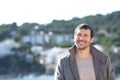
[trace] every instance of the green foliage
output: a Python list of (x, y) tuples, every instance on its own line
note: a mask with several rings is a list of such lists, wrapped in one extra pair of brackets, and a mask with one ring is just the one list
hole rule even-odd
[(45, 46), (53, 47), (58, 45), (54, 42), (51, 42), (47, 45)]
[(57, 45), (60, 47), (71, 47), (73, 44), (73, 42), (61, 42), (61, 43)]
[(120, 37), (119, 36), (114, 38), (113, 37), (112, 43), (113, 41), (113, 45), (118, 46), (120, 46)]
[(109, 37), (105, 37), (101, 39), (100, 43), (106, 51), (109, 50), (110, 47), (114, 45), (115, 46), (120, 46), (120, 37), (115, 36), (111, 36)]
[(23, 36), (19, 34), (15, 34), (17, 35), (13, 36), (13, 38), (16, 42), (20, 42), (20, 41), (22, 37)]
[(96, 38), (95, 36), (94, 42), (98, 44), (101, 44), (101, 40), (105, 38), (105, 35), (102, 33), (99, 33), (95, 34)]
[(35, 73), (38, 75), (44, 74), (45, 72), (45, 66), (36, 61), (31, 62), (27, 62), (25, 58), (25, 56), (11, 55), (7, 55), (9, 56), (6, 56), (2, 58), (0, 58), (0, 75), (3, 74), (1, 75), (5, 74), (12, 75), (12, 73), (16, 74), (16, 76), (19, 76), (19, 74), (24, 75), (25, 72), (27, 75), (32, 73), (36, 74)]
[(7, 38), (11, 38), (12, 36), (12, 31), (17, 32), (17, 27), (16, 23), (11, 23), (13, 24), (9, 24), (5, 25), (6, 24), (0, 25), (0, 41), (5, 40)]
[(105, 37), (101, 40), (101, 44), (107, 46), (111, 46), (112, 44), (113, 37)]

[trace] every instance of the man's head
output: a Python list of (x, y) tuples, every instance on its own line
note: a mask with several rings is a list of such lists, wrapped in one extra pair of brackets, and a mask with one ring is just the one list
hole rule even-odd
[(74, 33), (74, 40), (76, 47), (82, 50), (85, 49), (91, 45), (89, 44), (93, 42), (93, 38), (94, 34), (92, 29), (89, 25), (84, 23), (85, 24), (81, 24), (76, 27)]
[(75, 35), (78, 29), (89, 29), (91, 34), (90, 34), (92, 39), (93, 36), (94, 38), (94, 33), (92, 29), (88, 24), (84, 23), (83, 24), (79, 24), (75, 29), (74, 34)]

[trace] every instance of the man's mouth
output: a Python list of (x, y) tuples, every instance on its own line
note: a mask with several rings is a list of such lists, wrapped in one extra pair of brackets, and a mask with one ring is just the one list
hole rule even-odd
[(79, 43), (86, 43), (86, 41), (79, 41)]

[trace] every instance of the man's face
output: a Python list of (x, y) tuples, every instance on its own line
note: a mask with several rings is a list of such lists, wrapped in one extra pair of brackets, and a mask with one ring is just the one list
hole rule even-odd
[(91, 42), (93, 42), (93, 38), (91, 38), (91, 33), (89, 29), (78, 29), (75, 35), (74, 36), (74, 40), (75, 44), (78, 49), (83, 50), (89, 47)]

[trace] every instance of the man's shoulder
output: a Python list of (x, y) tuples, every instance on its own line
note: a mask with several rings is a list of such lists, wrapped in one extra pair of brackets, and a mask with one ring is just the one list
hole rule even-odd
[(99, 50), (92, 46), (92, 50), (93, 56), (103, 61), (106, 61), (104, 60), (108, 59), (108, 55)]
[(108, 55), (100, 51), (98, 52), (99, 56), (98, 57), (103, 60), (106, 60), (108, 57)]
[(69, 63), (70, 55), (67, 55), (59, 59), (59, 63), (60, 63), (64, 64)]
[(60, 59), (61, 61), (65, 61), (69, 59), (70, 55), (67, 55), (65, 56)]

